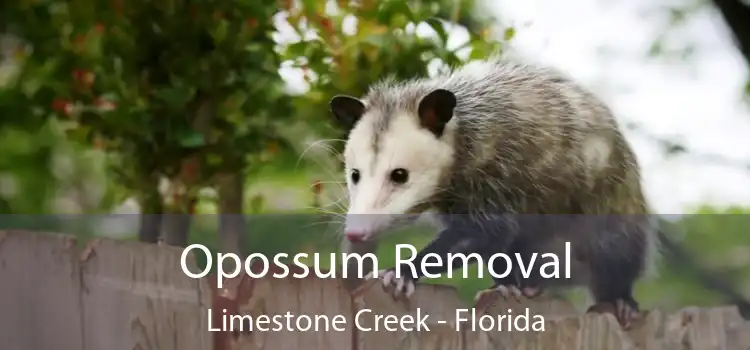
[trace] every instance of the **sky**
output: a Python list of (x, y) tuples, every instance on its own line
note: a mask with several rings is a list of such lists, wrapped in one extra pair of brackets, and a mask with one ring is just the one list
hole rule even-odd
[[(652, 41), (666, 29), (667, 13), (649, 5), (648, 0), (577, 0), (575, 6), (556, 0), (497, 1), (493, 8), (503, 23), (519, 27), (512, 47), (525, 57), (558, 67), (592, 87), (601, 87), (596, 91), (612, 108), (622, 123), (637, 122), (648, 134), (683, 141), (690, 149), (735, 160), (740, 164), (750, 164), (750, 112), (741, 100), (741, 93), (748, 74), (746, 65), (733, 45), (730, 34), (718, 14), (711, 7), (697, 12), (685, 27), (671, 32), (666, 45), (679, 46), (688, 43), (696, 45), (696, 55), (687, 62), (671, 62), (667, 59), (649, 58), (647, 53)], [(666, 158), (653, 140), (636, 131), (626, 133), (642, 164), (645, 189), (655, 210), (660, 213), (679, 214), (688, 212), (696, 206), (705, 203), (719, 206), (750, 205), (750, 170), (712, 164), (691, 156)], [(612, 54), (601, 55), (602, 47)]]
[[(736, 205), (750, 206), (750, 170), (713, 163), (692, 155), (666, 157), (655, 138), (679, 141), (698, 153), (718, 156), (738, 164), (750, 164), (750, 110), (742, 101), (742, 90), (748, 74), (746, 65), (732, 43), (730, 34), (718, 14), (708, 7), (695, 12), (688, 23), (669, 32), (666, 47), (683, 47), (686, 43), (696, 46), (695, 55), (688, 62), (649, 57), (647, 53), (655, 38), (666, 32), (668, 13), (645, 0), (577, 0), (575, 5), (557, 0), (497, 0), (489, 6), (501, 24), (497, 29), (500, 34), (507, 24), (516, 27), (516, 35), (511, 44), (511, 50), (530, 62), (546, 64), (560, 69), (592, 89), (610, 105), (621, 124), (637, 123), (643, 132), (626, 130), (626, 136), (634, 148), (643, 169), (643, 185), (655, 212), (663, 214), (682, 214), (691, 212), (702, 203), (720, 207)], [(305, 89), (300, 73), (283, 67), (281, 74), (287, 81), (291, 90), (300, 92)], [(449, 42), (457, 46), (467, 39), (466, 30), (451, 30)], [(295, 36), (280, 22), (278, 41), (284, 42)], [(417, 26), (417, 33), (430, 36), (432, 30), (426, 25)]]

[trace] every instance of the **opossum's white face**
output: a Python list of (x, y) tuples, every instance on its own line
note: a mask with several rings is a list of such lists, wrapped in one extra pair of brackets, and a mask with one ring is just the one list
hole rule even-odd
[(345, 227), (347, 238), (352, 241), (365, 241), (386, 231), (408, 223), (430, 207), (430, 200), (439, 190), (441, 179), (453, 162), (452, 125), (448, 123), (452, 116), (455, 98), (449, 91), (437, 90), (423, 99), (418, 111), (395, 110), (387, 115), (376, 106), (357, 105), (358, 100), (348, 97), (338, 97), (332, 101), (332, 109), (339, 117), (354, 116), (354, 126), (350, 131), (344, 154), (349, 200), (349, 206)]

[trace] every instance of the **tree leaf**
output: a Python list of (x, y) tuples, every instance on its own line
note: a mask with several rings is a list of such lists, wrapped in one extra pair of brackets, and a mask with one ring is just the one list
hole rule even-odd
[(361, 42), (364, 43), (370, 44), (374, 46), (378, 49), (382, 49), (385, 45), (387, 42), (387, 40), (385, 36), (381, 34), (374, 34), (372, 35), (368, 35), (367, 37), (363, 38)]
[(439, 19), (435, 17), (431, 17), (426, 20), (426, 24), (427, 22), (436, 32), (441, 41), (441, 44), (445, 45), (447, 42), (448, 38), (448, 34), (446, 31), (442, 21)]
[(196, 131), (189, 131), (181, 133), (178, 137), (178, 141), (181, 146), (187, 148), (196, 148), (205, 145), (205, 140), (204, 136), (200, 133)]
[(192, 88), (184, 86), (175, 86), (171, 87), (167, 87), (154, 91), (154, 96), (161, 100), (171, 107), (178, 107), (183, 106), (193, 99), (196, 91), (195, 88)]
[(509, 41), (514, 37), (515, 37), (516, 32), (514, 27), (508, 27), (504, 32), (504, 39), (505, 41)]
[(215, 43), (221, 43), (227, 38), (229, 30), (229, 23), (227, 20), (221, 19), (216, 26), (211, 32), (213, 38)]

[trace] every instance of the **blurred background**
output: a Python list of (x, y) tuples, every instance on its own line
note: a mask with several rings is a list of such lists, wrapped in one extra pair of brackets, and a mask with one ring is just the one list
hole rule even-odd
[[(750, 6), (740, 0), (676, 0), (656, 2), (644, 0), (580, 0), (573, 4), (554, 0), (490, 0), (486, 2), (459, 0), (262, 1), (132, 0), (5, 0), (0, 5), (0, 182), (0, 226), (70, 233), (85, 239), (103, 236), (174, 245), (201, 243), (215, 250), (240, 253), (335, 252), (339, 247), (338, 229), (346, 204), (339, 153), (346, 135), (331, 123), (327, 103), (334, 94), (362, 95), (370, 83), (388, 76), (403, 78), (430, 75), (495, 53), (556, 66), (588, 86), (612, 106), (643, 167), (644, 185), (655, 210), (682, 225), (681, 239), (705, 266), (726, 274), (750, 298), (750, 218), (750, 171), (750, 82)], [(675, 308), (686, 305), (709, 305), (723, 302), (677, 268), (663, 267), (657, 279), (639, 284), (637, 298), (647, 307)], [(393, 264), (395, 242), (425, 245), (431, 229), (418, 227), (394, 234), (378, 249), (380, 263)], [(467, 301), (490, 280), (457, 279), (428, 281), (453, 284)]]

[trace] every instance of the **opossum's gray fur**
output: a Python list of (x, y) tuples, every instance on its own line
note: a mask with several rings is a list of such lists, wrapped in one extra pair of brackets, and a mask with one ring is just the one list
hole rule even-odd
[[(570, 241), (575, 258), (573, 279), (562, 284), (589, 284), (597, 300), (605, 300), (610, 288), (619, 289), (617, 298), (632, 299), (629, 290), (634, 277), (653, 272), (654, 260), (658, 256), (660, 236), (659, 221), (652, 217), (642, 189), (639, 164), (633, 151), (625, 139), (610, 109), (590, 91), (555, 69), (496, 57), (433, 78), (402, 81), (386, 80), (373, 85), (362, 99), (368, 110), (378, 118), (372, 136), (372, 148), (377, 154), (379, 140), (389, 129), (391, 119), (405, 113), (416, 116), (419, 104), (426, 95), (438, 88), (448, 90), (456, 96), (457, 105), (443, 137), (451, 140), (455, 151), (453, 163), (440, 180), (440, 191), (434, 194), (428, 204), (442, 214), (467, 214), (477, 222), (501, 214), (513, 214), (517, 222), (525, 214), (582, 214), (579, 220), (552, 220), (551, 225), (539, 225), (540, 216), (531, 216), (532, 226), (516, 223), (520, 230), (514, 233), (488, 229), (478, 234), (517, 234), (525, 253), (533, 252), (562, 254), (563, 242)], [(559, 280), (537, 280), (533, 283), (549, 286)], [(615, 268), (610, 275), (606, 271), (610, 265)], [(374, 250), (373, 242), (362, 243)], [(620, 270), (629, 276), (618, 275)]]
[[(387, 132), (388, 120), (398, 110), (415, 111), (422, 97), (436, 88), (443, 88), (455, 93), (458, 102), (452, 122), (458, 124), (454, 131), (456, 154), (454, 166), (445, 179), (455, 193), (472, 194), (463, 208), (443, 208), (463, 212), (573, 213), (573, 209), (562, 199), (572, 196), (579, 198), (587, 214), (646, 214), (648, 210), (641, 188), (638, 164), (609, 109), (592, 94), (555, 70), (496, 59), (485, 64), (493, 65), (486, 76), (471, 73), (471, 69), (458, 69), (452, 74), (431, 79), (399, 82), (386, 81), (373, 86), (364, 99), (370, 109), (380, 109), (380, 132)], [(585, 144), (595, 138), (605, 142), (612, 149), (606, 167), (591, 167), (584, 159)], [(514, 198), (499, 198), (498, 194), (510, 195)], [(525, 198), (524, 203), (516, 203), (518, 198)], [(488, 191), (476, 191), (488, 185)], [(574, 189), (588, 192), (570, 193)]]
[[(442, 214), (469, 214), (478, 218), (499, 213), (532, 214), (548, 214), (635, 215), (642, 219), (649, 211), (642, 189), (639, 168), (635, 155), (624, 138), (609, 108), (592, 93), (555, 69), (525, 64), (501, 58), (493, 58), (475, 67), (462, 67), (448, 74), (429, 79), (416, 79), (399, 82), (388, 80), (375, 84), (363, 98), (369, 109), (379, 109), (379, 133), (387, 132), (390, 117), (400, 110), (410, 111), (415, 114), (421, 98), (438, 87), (456, 94), (457, 104), (452, 121), (456, 152), (453, 167), (445, 175), (440, 188), (449, 189), (436, 194), (433, 203)], [(585, 154), (592, 146), (588, 142), (601, 142), (611, 150), (602, 165), (588, 163)], [(641, 234), (644, 248), (655, 248), (648, 230), (634, 230), (634, 234)]]

